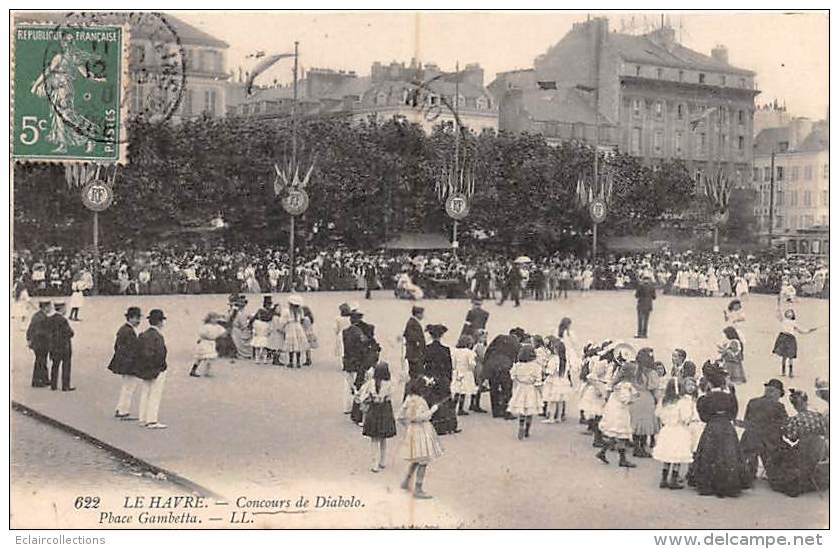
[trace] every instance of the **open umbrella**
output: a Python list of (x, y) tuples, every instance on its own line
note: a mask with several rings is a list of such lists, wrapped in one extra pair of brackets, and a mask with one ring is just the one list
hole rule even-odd
[(529, 257), (525, 256), (520, 256), (514, 260), (514, 263), (521, 264), (527, 263), (531, 263), (532, 261)]

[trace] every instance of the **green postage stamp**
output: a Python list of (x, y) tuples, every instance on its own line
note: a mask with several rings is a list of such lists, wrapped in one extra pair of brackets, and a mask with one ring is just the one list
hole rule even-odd
[(125, 78), (128, 40), (126, 27), (119, 25), (87, 25), (83, 26), (28, 24), (17, 24), (14, 31), (13, 94), (13, 159), (20, 160), (66, 162), (71, 161), (108, 163), (125, 162)]

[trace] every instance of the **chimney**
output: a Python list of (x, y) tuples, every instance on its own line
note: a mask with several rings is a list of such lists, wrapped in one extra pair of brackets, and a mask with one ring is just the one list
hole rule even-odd
[(676, 44), (675, 28), (666, 26), (658, 29), (649, 34), (648, 36), (651, 41), (656, 44), (671, 52)]
[(796, 117), (790, 122), (789, 141), (789, 146), (790, 150), (797, 150), (801, 144), (813, 130), (813, 121), (804, 117)]
[(729, 64), (728, 53), (727, 47), (723, 45), (719, 44), (712, 49), (711, 54), (712, 58), (724, 64)]

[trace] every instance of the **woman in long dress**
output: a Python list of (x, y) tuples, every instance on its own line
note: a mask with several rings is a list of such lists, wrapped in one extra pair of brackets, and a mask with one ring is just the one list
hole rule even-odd
[(743, 487), (743, 460), (736, 431), (733, 424), (738, 412), (738, 403), (735, 395), (724, 390), (727, 383), (725, 371), (715, 364), (707, 363), (703, 368), (703, 374), (709, 385), (710, 390), (697, 401), (697, 410), (701, 420), (706, 423), (694, 457), (693, 480), (700, 495), (716, 495), (720, 497), (736, 497)]
[(772, 489), (793, 497), (808, 492), (826, 488), (817, 471), (820, 462), (829, 457), (828, 448), (826, 439), (829, 435), (827, 422), (824, 416), (808, 408), (808, 398), (806, 393), (792, 389), (789, 398), (790, 402), (797, 413), (788, 419), (782, 430), (782, 443), (767, 468), (767, 475)]
[(638, 351), (636, 358), (637, 365), (633, 384), (638, 396), (630, 405), (630, 411), (634, 445), (633, 452), (633, 457), (647, 458), (652, 457), (647, 448), (649, 443), (650, 448), (655, 446), (655, 437), (658, 432), (659, 426), (656, 414), (656, 400), (654, 392), (658, 390), (660, 382), (659, 376), (654, 367), (654, 357), (652, 348), (644, 348)]
[(234, 302), (231, 310), (229, 324), (232, 339), (237, 351), (237, 358), (249, 360), (253, 358), (253, 349), (250, 342), (252, 335), (250, 327), (250, 320), (244, 309), (247, 304), (247, 300), (243, 297)]

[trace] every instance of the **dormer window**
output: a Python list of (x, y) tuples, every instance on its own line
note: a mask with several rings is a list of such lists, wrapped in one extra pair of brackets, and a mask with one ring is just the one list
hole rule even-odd
[(700, 84), (704, 84), (706, 75), (703, 73), (699, 73), (698, 77), (698, 81)]
[(383, 92), (379, 92), (376, 96), (375, 104), (379, 105), (385, 105), (387, 102), (387, 96), (388, 95)]
[(482, 110), (488, 110), (489, 107), (487, 99), (484, 97), (479, 97), (476, 102), (477, 109)]

